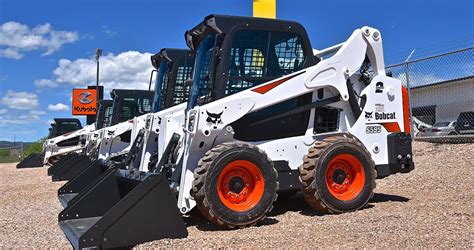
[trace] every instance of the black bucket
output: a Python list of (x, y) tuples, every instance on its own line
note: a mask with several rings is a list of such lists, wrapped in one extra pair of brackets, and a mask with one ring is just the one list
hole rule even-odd
[(127, 247), (146, 242), (166, 238), (182, 238), (187, 237), (187, 231), (182, 216), (177, 207), (177, 201), (170, 189), (165, 175), (146, 172), (136, 172), (132, 174), (127, 170), (112, 169), (102, 176), (101, 179), (76, 196), (58, 216), (59, 225), (75, 249), (91, 247), (105, 248), (120, 247)]
[(78, 157), (79, 157), (79, 154), (75, 153), (69, 153), (71, 154), (67, 154), (61, 157), (59, 160), (49, 167), (47, 172), (48, 176), (52, 176), (57, 170), (65, 164), (72, 162)]
[(88, 156), (84, 155), (78, 155), (71, 160), (57, 168), (52, 175), (52, 181), (64, 181), (73, 179), (74, 177), (78, 175), (88, 167), (92, 162), (92, 161)]
[(16, 165), (16, 168), (28, 168), (43, 167), (43, 156), (42, 154), (34, 153), (32, 154), (31, 154)]
[(62, 187), (58, 189), (58, 198), (63, 207), (66, 207), (69, 202), (81, 192), (91, 185), (99, 180), (99, 178), (112, 166), (105, 165), (99, 160), (95, 160), (85, 169), (78, 175), (69, 181), (65, 183)]

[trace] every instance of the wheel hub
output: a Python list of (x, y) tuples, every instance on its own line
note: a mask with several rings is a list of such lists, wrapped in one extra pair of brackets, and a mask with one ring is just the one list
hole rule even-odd
[(346, 173), (341, 169), (337, 169), (334, 171), (333, 180), (334, 182), (340, 185), (343, 184), (346, 178)]
[(222, 203), (229, 208), (236, 211), (246, 211), (255, 206), (259, 202), (263, 195), (264, 189), (264, 179), (262, 173), (254, 163), (243, 160), (237, 160), (230, 163), (223, 169), (218, 178), (218, 192)]
[(244, 181), (242, 178), (238, 177), (232, 177), (229, 183), (229, 189), (231, 192), (239, 194), (244, 189), (245, 185)]
[(365, 181), (365, 175), (362, 164), (357, 158), (352, 155), (346, 154), (342, 154), (333, 158), (330, 162), (327, 168), (326, 173), (326, 184), (329, 191), (335, 198), (346, 201), (351, 200), (358, 196), (361, 192), (363, 188)]

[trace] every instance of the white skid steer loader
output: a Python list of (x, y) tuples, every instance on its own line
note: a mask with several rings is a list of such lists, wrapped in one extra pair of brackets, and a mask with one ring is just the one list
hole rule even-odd
[[(194, 61), (194, 57), (189, 50), (168, 48), (162, 50), (157, 54), (151, 57), (152, 64), (157, 70), (154, 98), (152, 108), (152, 113), (135, 118), (127, 123), (127, 126), (122, 126), (118, 127), (113, 131), (114, 126), (107, 129), (104, 132), (107, 136), (101, 140), (98, 150), (93, 148), (87, 148), (88, 155), (98, 154), (98, 159), (87, 166), (76, 176), (64, 185), (58, 191), (58, 197), (61, 203), (64, 207), (85, 188), (94, 182), (100, 180), (102, 175), (108, 171), (112, 171), (118, 168), (124, 169), (137, 167), (143, 161), (148, 162), (151, 155), (156, 155), (158, 141), (159, 128), (162, 118), (175, 113), (184, 114), (190, 85), (186, 85), (186, 80), (191, 77)], [(134, 143), (128, 143), (126, 148), (123, 148), (124, 137), (131, 138), (127, 140)], [(96, 145), (99, 143), (94, 142), (89, 145)], [(184, 124), (184, 115), (181, 123)], [(148, 170), (144, 166), (143, 171)]]
[(355, 30), (346, 42), (318, 51), (313, 51), (305, 29), (297, 22), (257, 18), (211, 15), (185, 34), (187, 44), (196, 54), (193, 82), (183, 125), (171, 115), (161, 124), (158, 144), (159, 160), (147, 172), (136, 169), (118, 170), (79, 195), (77, 200), (59, 214), (59, 224), (75, 248), (128, 246), (155, 239), (187, 236), (180, 213), (185, 214), (195, 207), (212, 223), (225, 228), (245, 227), (255, 224), (270, 211), (277, 196), (277, 191), (301, 190), (307, 202), (315, 209), (322, 212), (337, 213), (350, 212), (364, 207), (372, 196), (376, 179), (397, 173), (407, 173), (414, 169), (412, 157), (407, 91), (397, 79), (387, 76), (384, 67), (381, 35), (378, 30), (368, 27)]
[[(92, 131), (86, 134), (81, 134), (84, 138), (74, 145), (69, 147), (72, 151), (68, 154), (64, 155), (64, 151), (59, 152), (53, 151), (52, 157), (59, 154), (63, 157), (54, 164), (48, 170), (48, 175), (51, 175), (53, 181), (59, 181), (70, 180), (81, 172), (97, 158), (97, 148), (101, 145), (103, 141), (108, 139), (115, 133), (117, 140), (114, 145), (114, 150), (121, 151), (129, 147), (131, 139), (129, 130), (132, 126), (131, 120), (135, 117), (141, 116), (151, 111), (153, 92), (145, 90), (137, 90), (115, 89), (110, 92), (113, 99), (112, 114), (109, 126), (96, 130)], [(61, 144), (56, 143), (53, 147)]]
[[(69, 136), (71, 134), (77, 133), (77, 132), (89, 129), (88, 126), (82, 128), (81, 123), (79, 119), (71, 118), (54, 118), (54, 122), (51, 124), (51, 128), (49, 128), (49, 132), (47, 138), (44, 142), (42, 146), (42, 152), (30, 154), (27, 158), (23, 159), (20, 163), (17, 164), (17, 168), (18, 168), (44, 167), (43, 160), (46, 154), (45, 150), (47, 145), (52, 141)], [(73, 144), (77, 144), (78, 140), (73, 141), (69, 140), (64, 143)]]

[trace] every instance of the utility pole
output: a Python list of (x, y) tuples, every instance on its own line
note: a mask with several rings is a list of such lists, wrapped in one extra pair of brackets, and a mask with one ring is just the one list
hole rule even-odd
[(99, 106), (99, 97), (98, 99), (99, 93), (99, 59), (102, 53), (102, 49), (98, 48), (97, 47), (95, 55), (96, 63), (96, 89), (97, 93), (96, 98), (96, 108), (100, 107)]

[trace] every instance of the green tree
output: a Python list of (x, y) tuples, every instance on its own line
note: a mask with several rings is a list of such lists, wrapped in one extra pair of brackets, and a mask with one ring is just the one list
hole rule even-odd
[(26, 157), (30, 155), (30, 154), (37, 153), (42, 153), (42, 146), (45, 140), (46, 140), (46, 136), (45, 138), (42, 138), (33, 143), (29, 145), (24, 148), (24, 157)]

